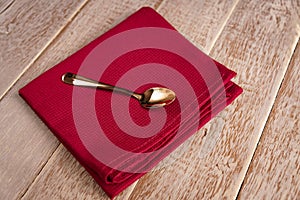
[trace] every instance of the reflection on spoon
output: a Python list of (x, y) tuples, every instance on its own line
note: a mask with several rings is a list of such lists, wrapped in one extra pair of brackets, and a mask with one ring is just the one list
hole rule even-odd
[(165, 88), (157, 87), (151, 88), (147, 90), (142, 94), (135, 93), (129, 90), (103, 83), (81, 76), (71, 73), (68, 72), (62, 76), (62, 81), (69, 84), (77, 86), (90, 87), (100, 89), (108, 90), (121, 93), (128, 95), (137, 99), (144, 108), (149, 108), (162, 107), (171, 103), (175, 100), (176, 96), (174, 92), (172, 90)]

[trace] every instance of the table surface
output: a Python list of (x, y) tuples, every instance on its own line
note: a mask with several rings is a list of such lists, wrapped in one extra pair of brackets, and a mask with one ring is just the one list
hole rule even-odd
[(300, 199), (300, 48), (299, 40), (300, 32), (300, 0), (220, 0), (216, 1), (206, 0), (155, 0), (149, 1), (127, 0), (123, 1), (115, 0), (96, 1), (88, 0), (67, 1), (53, 0), (24, 0), (20, 1), (10, 0), (1, 0), (0, 5), (0, 116), (0, 193), (1, 199), (109, 199), (103, 191), (39, 119), (24, 101), (18, 96), (18, 90), (43, 72), (72, 54), (143, 6), (150, 6), (163, 16), (189, 40), (209, 55), (238, 73), (234, 81), (244, 89), (244, 93), (228, 107), (201, 129), (184, 144), (188, 149), (176, 161), (157, 168), (150, 172), (121, 193), (115, 199), (296, 199)]

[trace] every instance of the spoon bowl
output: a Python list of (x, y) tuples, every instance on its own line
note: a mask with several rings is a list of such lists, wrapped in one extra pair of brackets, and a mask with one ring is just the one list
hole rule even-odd
[(135, 93), (129, 90), (111, 85), (99, 82), (96, 81), (76, 74), (68, 72), (62, 76), (62, 81), (65, 83), (77, 86), (88, 87), (107, 90), (124, 94), (128, 95), (132, 97), (133, 97), (139, 101), (142, 107), (147, 108), (156, 108), (165, 106), (171, 104), (176, 98), (176, 97), (175, 93), (171, 90), (167, 88), (157, 87), (155, 87), (148, 89), (142, 94)]
[(147, 108), (154, 107), (160, 107), (171, 104), (175, 99), (176, 97), (175, 93), (171, 90), (167, 88), (158, 87), (154, 87), (147, 90), (143, 93), (143, 97), (140, 101), (140, 103), (143, 107)]

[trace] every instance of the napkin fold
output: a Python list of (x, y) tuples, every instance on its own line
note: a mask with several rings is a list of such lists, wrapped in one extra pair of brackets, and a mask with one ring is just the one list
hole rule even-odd
[[(178, 33), (167, 21), (151, 8), (144, 7), (113, 28), (90, 43), (63, 61), (33, 80), (18, 92), (54, 134), (85, 168), (110, 197), (114, 197), (154, 167), (213, 117), (221, 111), (243, 92), (241, 88), (230, 80), (237, 74), (204, 54)], [(61, 82), (61, 76), (67, 72), (72, 72), (113, 85), (117, 85), (141, 93), (150, 87), (161, 86), (170, 88), (176, 93), (177, 99), (165, 108), (148, 110), (141, 107), (138, 101), (129, 97), (107, 91), (72, 86)], [(130, 49), (135, 43), (139, 48)], [(119, 54), (113, 58), (112, 54)], [(132, 40), (131, 33), (135, 36)]]

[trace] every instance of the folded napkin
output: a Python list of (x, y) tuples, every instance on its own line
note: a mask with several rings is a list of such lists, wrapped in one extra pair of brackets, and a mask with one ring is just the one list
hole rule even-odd
[[(151, 8), (145, 7), (130, 16), (125, 20), (66, 59), (41, 75), (22, 88), (19, 93), (61, 142), (85, 168), (108, 195), (112, 198), (149, 171), (194, 133), (235, 99), (243, 91), (240, 87), (230, 81), (236, 74), (200, 51), (176, 31), (170, 24)], [(60, 77), (67, 72), (71, 72), (103, 82), (132, 90), (138, 93), (142, 93), (150, 87), (160, 86), (172, 89), (176, 94), (177, 98), (173, 103), (163, 108), (153, 109), (146, 109), (141, 106), (138, 101), (127, 96), (108, 91), (74, 86), (63, 83)]]

